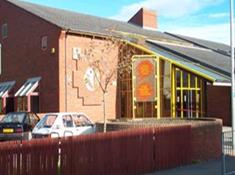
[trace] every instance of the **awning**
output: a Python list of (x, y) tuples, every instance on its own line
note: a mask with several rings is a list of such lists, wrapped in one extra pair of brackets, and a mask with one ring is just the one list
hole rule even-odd
[(41, 79), (41, 77), (34, 77), (36, 78), (31, 78), (27, 80), (15, 94), (16, 98), (18, 95), (18, 97), (27, 96), (31, 93), (38, 87), (39, 83), (39, 82)]
[(8, 81), (10, 82), (6, 82), (0, 83), (0, 98), (3, 98), (7, 96), (9, 92), (13, 87), (15, 85), (15, 81)]

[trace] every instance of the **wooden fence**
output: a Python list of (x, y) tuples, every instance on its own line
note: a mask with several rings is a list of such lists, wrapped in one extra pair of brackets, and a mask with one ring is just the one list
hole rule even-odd
[(12, 142), (14, 143), (8, 142), (0, 145), (0, 174), (3, 175), (57, 175), (58, 169), (58, 140), (48, 139), (43, 139), (41, 140), (33, 140), (29, 142), (23, 142), (22, 144), (19, 142)]
[(0, 144), (0, 174), (3, 175), (90, 175), (94, 174), (99, 175), (121, 175), (142, 174), (162, 169), (175, 167), (187, 164), (191, 162), (191, 126), (180, 126), (178, 127), (166, 127), (143, 129), (137, 129), (120, 132), (100, 133), (75, 137), (69, 137), (58, 140), (59, 139), (46, 139), (34, 140), (20, 144), (11, 142)]

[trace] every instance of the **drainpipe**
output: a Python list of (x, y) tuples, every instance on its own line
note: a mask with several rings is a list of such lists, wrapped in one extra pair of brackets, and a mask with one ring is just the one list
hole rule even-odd
[(64, 62), (64, 64), (65, 68), (64, 66), (65, 70), (65, 112), (67, 112), (67, 32), (70, 30), (66, 30), (65, 33), (64, 49), (65, 53)]

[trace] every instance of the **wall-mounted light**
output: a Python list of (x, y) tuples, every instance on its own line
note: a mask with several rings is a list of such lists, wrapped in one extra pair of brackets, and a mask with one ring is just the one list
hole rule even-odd
[(54, 49), (56, 48), (51, 48), (51, 53), (54, 54), (56, 50)]

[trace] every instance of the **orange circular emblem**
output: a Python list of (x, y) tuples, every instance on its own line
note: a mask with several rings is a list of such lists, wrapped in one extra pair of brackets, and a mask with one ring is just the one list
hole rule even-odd
[(136, 90), (137, 94), (136, 94), (138, 99), (142, 99), (144, 100), (149, 98), (152, 97), (154, 92), (153, 89), (152, 85), (148, 83), (143, 83), (139, 85)]
[(153, 64), (149, 61), (145, 60), (147, 61), (142, 61), (137, 67), (138, 76), (142, 78), (150, 75), (153, 73)]

